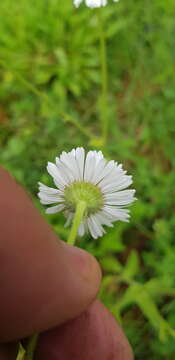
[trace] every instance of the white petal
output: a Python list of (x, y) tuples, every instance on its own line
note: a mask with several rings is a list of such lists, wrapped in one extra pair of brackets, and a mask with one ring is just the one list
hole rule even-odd
[(118, 167), (116, 167), (114, 162), (112, 161), (110, 161), (106, 166), (103, 171), (102, 174), (102, 179), (99, 183), (98, 185), (103, 186), (104, 186), (111, 183), (111, 182), (118, 181), (118, 179), (122, 176), (124, 176), (126, 172), (125, 172), (121, 169)]
[(123, 189), (128, 187), (128, 186), (132, 184), (132, 176), (128, 176), (124, 175), (117, 180), (113, 182), (106, 185), (107, 186), (101, 186), (100, 184), (97, 186), (101, 187), (101, 189), (104, 194), (110, 192), (115, 192)]
[(60, 158), (56, 157), (56, 164), (58, 168), (60, 173), (67, 185), (74, 181), (74, 177), (72, 173), (69, 169), (66, 164), (61, 161)]
[(100, 212), (100, 215), (104, 217), (103, 218), (107, 220), (111, 223), (111, 222), (115, 221), (114, 218), (114, 216), (110, 214), (106, 211), (104, 207), (103, 208)]
[(48, 173), (54, 178), (60, 177), (60, 174), (57, 167), (56, 166), (56, 165), (50, 162), (48, 162), (47, 169)]
[(67, 153), (70, 154), (74, 157), (76, 156), (76, 152), (74, 148), (69, 152)]
[(118, 206), (122, 206), (126, 207), (124, 206), (131, 204), (134, 200), (135, 202), (136, 198), (131, 198), (133, 199), (119, 200), (105, 200), (105, 205)]
[(66, 185), (66, 183), (62, 177), (56, 165), (50, 162), (48, 162), (47, 169), (48, 173), (53, 177), (54, 182), (58, 188), (64, 188)]
[(41, 190), (38, 194), (39, 199), (40, 197), (40, 202), (43, 204), (50, 204), (59, 202), (63, 202), (64, 198), (63, 200), (63, 197), (58, 194), (46, 194), (45, 192), (41, 192)]
[(68, 213), (70, 214), (66, 215), (67, 217), (66, 224), (65, 222), (64, 227), (68, 227), (70, 225), (74, 214), (73, 213)]
[(79, 226), (78, 230), (78, 234), (79, 236), (83, 236), (85, 232), (85, 227), (83, 221)]
[(44, 205), (47, 205), (57, 203), (62, 201), (60, 201), (50, 200), (46, 199), (40, 199), (40, 203)]
[(87, 220), (88, 225), (90, 233), (91, 233), (92, 237), (96, 239), (97, 238), (100, 236), (102, 236), (104, 232), (104, 230), (101, 225), (98, 221), (96, 221), (95, 215), (91, 215)]
[[(106, 184), (111, 183), (114, 177), (120, 176), (125, 173), (124, 172), (120, 167), (121, 166), (116, 166), (116, 163), (113, 161), (107, 162), (106, 160), (105, 165), (104, 167), (103, 167), (98, 175), (98, 177), (96, 183), (101, 184), (99, 185), (104, 186)], [(96, 171), (97, 173), (97, 170)]]
[(108, 193), (103, 197), (106, 199), (110, 200), (115, 199), (113, 200), (117, 199), (115, 200), (122, 199), (126, 199), (134, 196), (135, 192), (135, 190), (134, 189), (130, 189), (128, 190), (124, 190), (112, 193)]
[(59, 212), (64, 209), (64, 205), (63, 204), (59, 204), (61, 205), (58, 205), (47, 208), (45, 212), (48, 214), (51, 214)]
[(102, 151), (98, 151), (97, 153), (97, 151), (93, 151), (94, 154), (96, 158), (96, 167), (97, 165), (98, 164), (100, 160), (104, 159), (104, 157), (102, 153)]
[(94, 239), (98, 238), (98, 235), (94, 227), (92, 220), (89, 218), (87, 219), (87, 223), (89, 231), (93, 238), (96, 238)]
[(102, 228), (102, 224), (98, 217), (95, 215), (97, 214), (93, 215), (92, 214), (91, 219), (93, 223), (97, 233), (98, 233), (98, 236), (102, 236), (105, 231), (103, 227)]
[(108, 193), (104, 196), (104, 200), (105, 204), (114, 205), (126, 205), (132, 203), (136, 198), (134, 196), (135, 190), (123, 190), (125, 191), (121, 191), (108, 194)]
[(95, 184), (96, 184), (102, 179), (102, 175), (101, 175), (104, 168), (107, 162), (104, 158), (103, 158), (99, 160), (96, 167), (95, 166), (93, 177), (92, 175), (91, 182)]
[(117, 207), (106, 205), (103, 207), (103, 211), (107, 213), (109, 215), (110, 215), (113, 220), (111, 221), (122, 220), (120, 221), (125, 221), (127, 222), (130, 216), (129, 215), (129, 210), (123, 209)]
[(76, 149), (73, 149), (74, 151), (72, 151), (68, 153), (64, 152), (60, 155), (60, 159), (69, 169), (69, 170), (73, 176), (74, 177), (74, 181), (79, 180), (80, 180), (79, 171), (79, 170), (74, 154), (75, 156), (75, 150)]
[(106, 216), (106, 212), (105, 214), (101, 209), (101, 211), (95, 214), (95, 215), (98, 220), (102, 225), (106, 225), (110, 227), (113, 227), (113, 225), (111, 221), (111, 216), (109, 221), (108, 217)]
[(88, 182), (89, 180), (90, 182), (93, 175), (95, 164), (95, 155), (93, 151), (89, 151), (87, 154), (85, 162), (84, 177), (84, 181)]
[(98, 8), (102, 6), (105, 6), (107, 4), (107, 0), (85, 0), (86, 5), (91, 8)]
[(112, 160), (108, 162), (103, 170), (101, 175), (102, 177), (103, 178), (109, 174), (114, 168), (115, 167), (115, 163), (114, 160)]
[[(84, 177), (84, 181), (95, 183), (96, 181), (97, 170), (98, 166), (99, 168), (98, 172), (100, 169), (100, 167), (105, 166), (101, 163), (107, 162), (103, 159), (103, 155), (101, 151), (97, 152), (98, 151), (89, 151), (87, 154), (86, 160), (85, 163)], [(98, 174), (99, 176), (99, 171)]]
[(76, 148), (76, 160), (79, 171), (79, 176), (80, 180), (83, 180), (84, 172), (85, 155), (85, 152), (83, 148)]
[(100, 183), (100, 185), (103, 185), (104, 186), (113, 182), (119, 182), (119, 180), (125, 176), (126, 176), (124, 171), (120, 170), (112, 169), (110, 173), (109, 173), (104, 177)]
[(79, 6), (82, 2), (82, 0), (73, 0), (73, 3), (75, 7), (79, 7)]
[(60, 195), (64, 193), (58, 189), (52, 188), (45, 185), (40, 182), (38, 182), (39, 186), (39, 190), (42, 192), (44, 192), (49, 195), (52, 194), (57, 195), (55, 194), (60, 194)]

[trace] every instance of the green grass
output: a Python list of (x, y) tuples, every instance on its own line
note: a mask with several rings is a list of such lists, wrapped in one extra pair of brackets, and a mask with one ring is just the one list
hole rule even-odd
[[(0, 4), (0, 133), (1, 163), (31, 192), (38, 207), (43, 211), (36, 197), (38, 180), (48, 183), (49, 179), (46, 173), (46, 164), (48, 160), (53, 161), (55, 156), (63, 150), (69, 150), (73, 147), (82, 145), (87, 149), (102, 149), (108, 158), (124, 163), (124, 167), (133, 175), (138, 200), (132, 208), (132, 218), (129, 224), (117, 223), (113, 230), (109, 229), (104, 237), (94, 242), (88, 236), (81, 241), (80, 245), (95, 254), (101, 263), (105, 273), (101, 291), (102, 300), (122, 323), (133, 346), (136, 359), (167, 360), (174, 360), (175, 346), (174, 336), (175, 322), (175, 245), (174, 237), (175, 221), (175, 72), (174, 20), (175, 6), (174, 0), (137, 1), (133, 0), (122, 0), (103, 9), (103, 18), (107, 42), (109, 77), (108, 111), (109, 125), (107, 144), (101, 146), (100, 95), (101, 78), (100, 74), (98, 17), (97, 12), (84, 8), (74, 9), (71, 0), (63, 3), (55, 0), (46, 1), (22, 0), (15, 2), (4, 0)], [(68, 233), (61, 215), (53, 215), (47, 218), (61, 237), (66, 240)]]

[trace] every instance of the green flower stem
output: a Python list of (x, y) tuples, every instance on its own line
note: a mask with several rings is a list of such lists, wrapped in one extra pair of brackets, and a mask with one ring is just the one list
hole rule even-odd
[(67, 243), (71, 245), (74, 245), (76, 238), (78, 230), (78, 228), (82, 220), (86, 207), (87, 206), (85, 201), (79, 201), (77, 205), (75, 215), (74, 217), (72, 226)]
[(33, 360), (34, 358), (34, 354), (38, 339), (39, 335), (40, 334), (35, 333), (37, 334), (34, 334), (29, 338), (26, 351), (25, 358), (27, 360)]
[(97, 11), (98, 17), (99, 32), (100, 48), (100, 53), (101, 73), (101, 84), (102, 82), (100, 101), (100, 114), (102, 129), (102, 135), (104, 143), (105, 144), (107, 140), (108, 130), (109, 125), (108, 112), (108, 107), (107, 109), (108, 103), (108, 75), (107, 58), (106, 37), (105, 38), (104, 24), (102, 12), (103, 11), (100, 7)]
[(26, 353), (22, 345), (21, 344), (20, 342), (18, 345), (18, 353), (16, 359), (17, 360), (25, 360), (25, 355)]

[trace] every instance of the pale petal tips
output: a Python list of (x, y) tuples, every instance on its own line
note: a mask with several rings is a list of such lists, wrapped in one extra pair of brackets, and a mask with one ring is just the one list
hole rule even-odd
[(45, 212), (47, 213), (45, 214), (53, 214), (61, 211), (66, 207), (62, 204), (58, 205), (47, 208)]
[[(108, 0), (84, 0), (85, 4), (87, 7), (92, 8), (99, 8), (107, 5)], [(83, 1), (83, 0), (73, 0), (73, 3), (76, 8), (78, 8)], [(113, 0), (114, 2), (118, 2), (120, 0)]]
[(79, 7), (79, 6), (82, 2), (84, 0), (74, 0), (73, 3), (75, 7)]

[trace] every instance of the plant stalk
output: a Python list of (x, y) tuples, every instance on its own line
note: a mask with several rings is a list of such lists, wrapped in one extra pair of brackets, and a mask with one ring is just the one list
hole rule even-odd
[(28, 341), (25, 357), (26, 360), (33, 360), (34, 358), (34, 354), (36, 347), (39, 335), (40, 334), (36, 333), (32, 335), (31, 335)]
[(100, 107), (100, 115), (102, 131), (102, 135), (104, 143), (105, 144), (107, 140), (109, 124), (108, 111), (108, 76), (107, 55), (107, 50), (105, 33), (104, 26), (104, 22), (103, 17), (102, 10), (103, 9), (99, 8), (97, 13), (98, 13), (99, 36), (100, 46), (100, 54), (101, 74), (101, 84)]
[(76, 238), (78, 230), (78, 228), (82, 220), (86, 207), (86, 202), (84, 201), (80, 201), (77, 205), (75, 215), (73, 221), (72, 227), (69, 235), (67, 243), (74, 246)]

